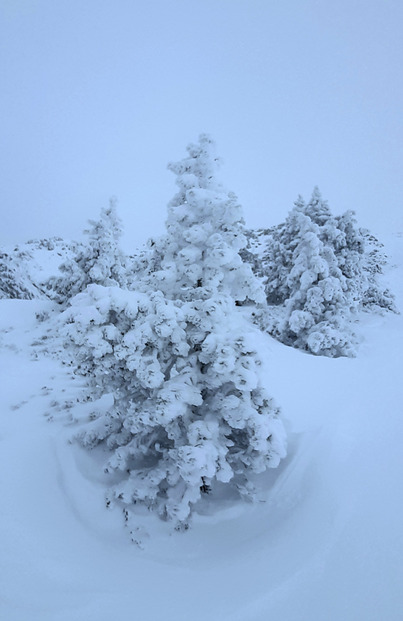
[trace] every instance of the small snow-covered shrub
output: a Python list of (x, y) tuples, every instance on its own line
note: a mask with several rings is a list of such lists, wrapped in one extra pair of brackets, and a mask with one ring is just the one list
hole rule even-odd
[(40, 295), (38, 290), (30, 281), (27, 275), (15, 259), (12, 254), (5, 252), (0, 249), (0, 298), (19, 299), (32, 299)]

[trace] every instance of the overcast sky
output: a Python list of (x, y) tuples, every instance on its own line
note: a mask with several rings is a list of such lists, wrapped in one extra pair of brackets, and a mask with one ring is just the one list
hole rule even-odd
[(336, 214), (352, 207), (357, 213), (360, 223), (375, 230), (403, 229), (403, 131), (402, 127), (403, 99), (403, 0), (0, 0), (0, 127), (1, 211), (0, 243), (7, 244), (50, 235), (78, 238), (86, 224), (114, 194), (125, 226), (125, 249), (163, 231), (167, 203), (175, 192), (174, 175), (165, 169), (168, 161), (183, 158), (186, 145), (205, 131), (214, 137), (224, 162), (220, 175), (225, 186), (240, 196), (248, 226), (269, 226), (282, 221), (299, 193), (308, 198), (316, 183)]

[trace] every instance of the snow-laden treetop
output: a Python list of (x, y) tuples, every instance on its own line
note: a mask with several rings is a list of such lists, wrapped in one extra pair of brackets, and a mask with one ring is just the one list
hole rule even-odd
[(239, 255), (239, 250), (246, 246), (246, 242), (242, 209), (235, 194), (226, 190), (217, 178), (219, 161), (216, 156), (214, 141), (206, 134), (201, 134), (198, 144), (190, 144), (187, 148), (188, 156), (178, 162), (169, 164), (169, 169), (177, 175), (176, 182), (180, 190), (168, 204), (167, 233), (165, 240), (164, 256), (157, 277), (160, 289), (171, 299), (206, 299), (217, 293), (229, 295), (235, 300), (242, 301), (247, 299), (264, 303), (264, 293), (252, 274), (250, 266), (243, 263)]

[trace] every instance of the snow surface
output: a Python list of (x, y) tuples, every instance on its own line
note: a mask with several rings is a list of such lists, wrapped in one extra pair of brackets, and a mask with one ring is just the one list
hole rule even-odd
[[(266, 621), (271, 618), (280, 621), (399, 621), (403, 614), (403, 505), (402, 494), (403, 466), (403, 388), (401, 363), (403, 348), (403, 315), (363, 315), (360, 328), (364, 338), (356, 359), (315, 357), (287, 347), (260, 334), (255, 335), (264, 359), (268, 391), (282, 407), (289, 433), (289, 453), (278, 469), (261, 476), (261, 501), (250, 505), (223, 499), (216, 508), (208, 506), (195, 518), (191, 529), (185, 533), (167, 532), (166, 525), (146, 514), (143, 528), (139, 527), (139, 546), (131, 544), (119, 510), (104, 507), (105, 476), (94, 455), (69, 442), (75, 429), (63, 411), (63, 403), (78, 394), (79, 381), (55, 360), (37, 355), (31, 345), (44, 332), (34, 313), (52, 308), (52, 303), (41, 300), (0, 300), (0, 371), (3, 385), (0, 394), (0, 487), (1, 493), (0, 618), (9, 621), (105, 621), (111, 618), (176, 621)], [(390, 284), (399, 308), (403, 309), (403, 235), (394, 235), (387, 248), (391, 257)]]

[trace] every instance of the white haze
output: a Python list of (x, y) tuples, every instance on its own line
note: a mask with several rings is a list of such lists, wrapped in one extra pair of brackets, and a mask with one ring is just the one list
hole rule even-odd
[(174, 192), (173, 178), (166, 168), (167, 161), (180, 158), (188, 141), (194, 141), (202, 130), (212, 134), (225, 163), (222, 177), (229, 188), (239, 195), (250, 227), (268, 226), (282, 221), (299, 193), (308, 196), (316, 183), (336, 214), (349, 208), (356, 209), (361, 223), (379, 232), (402, 225), (402, 73), (403, 49), (401, 43), (402, 3), (394, 0), (329, 3), (325, 0), (271, 2), (266, 0), (189, 0), (118, 0), (58, 0), (3, 0), (0, 6), (1, 99), (0, 110), (2, 224), (0, 244), (53, 235), (78, 238), (88, 218), (96, 217), (111, 195), (116, 195), (126, 230), (124, 245), (129, 249), (163, 230), (166, 204)]

